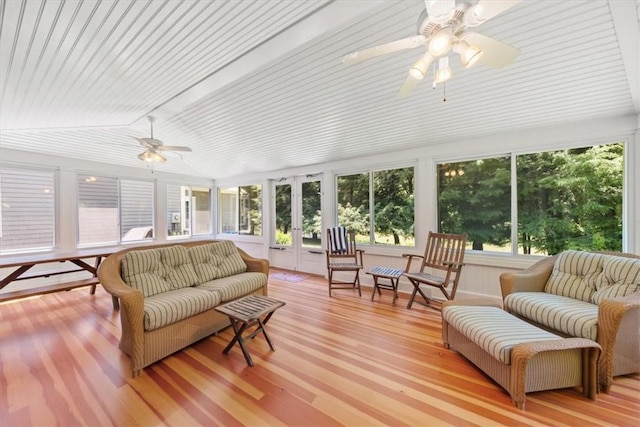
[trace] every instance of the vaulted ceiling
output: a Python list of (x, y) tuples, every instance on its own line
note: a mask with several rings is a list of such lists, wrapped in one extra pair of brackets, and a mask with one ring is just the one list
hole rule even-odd
[(441, 86), (435, 90), (425, 81), (408, 97), (395, 97), (412, 63), (424, 52), (421, 48), (383, 56), (348, 67), (340, 59), (349, 52), (415, 35), (417, 18), (425, 7), (422, 0), (386, 1), (328, 0), (282, 1), (102, 0), (5, 0), (0, 5), (0, 147), (143, 168), (148, 167), (136, 157), (143, 150), (133, 137), (149, 137), (148, 114), (157, 117), (153, 135), (168, 145), (189, 145), (194, 152), (168, 155), (169, 161), (156, 166), (157, 170), (216, 178), (308, 165), (423, 146), (503, 131), (526, 129), (576, 121), (640, 113), (640, 0), (523, 1), (475, 30), (520, 49), (520, 57), (509, 67), (494, 69), (481, 66), (465, 69), (453, 62), (453, 77), (446, 85), (446, 103)]

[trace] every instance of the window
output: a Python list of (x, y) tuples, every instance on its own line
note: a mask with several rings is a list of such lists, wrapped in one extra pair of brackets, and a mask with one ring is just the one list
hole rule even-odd
[(138, 241), (153, 238), (154, 216), (154, 186), (153, 182), (127, 180), (109, 177), (99, 177), (87, 175), (78, 175), (78, 246), (89, 246), (115, 244), (121, 242)]
[[(438, 165), (438, 209), (439, 229), (445, 232), (467, 232), (470, 249), (525, 254), (556, 254), (567, 249), (622, 251), (623, 143), (610, 144), (528, 154), (513, 155)], [(517, 198), (513, 201), (511, 183), (515, 176)], [(512, 230), (513, 224), (517, 224), (517, 230)], [(516, 171), (511, 172), (512, 164)]]
[(0, 174), (0, 253), (6, 253), (52, 249), (55, 245), (55, 192), (56, 172), (52, 170), (45, 170), (2, 167)]
[(168, 236), (184, 236), (210, 234), (212, 229), (211, 222), (211, 189), (203, 187), (193, 187), (185, 185), (179, 185), (169, 184), (167, 187), (167, 214)]
[(415, 246), (414, 225), (414, 167), (409, 167), (367, 172), (337, 177), (337, 211), (338, 224), (356, 232), (356, 240), (360, 243), (382, 245), (409, 246)]
[(262, 185), (249, 185), (244, 186), (219, 189), (220, 223), (219, 228), (221, 233), (236, 234), (258, 236), (262, 235)]

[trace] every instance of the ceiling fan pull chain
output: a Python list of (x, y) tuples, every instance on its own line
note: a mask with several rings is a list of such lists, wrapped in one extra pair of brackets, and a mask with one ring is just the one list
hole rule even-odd
[(447, 81), (443, 82), (443, 102), (446, 102), (446, 82)]

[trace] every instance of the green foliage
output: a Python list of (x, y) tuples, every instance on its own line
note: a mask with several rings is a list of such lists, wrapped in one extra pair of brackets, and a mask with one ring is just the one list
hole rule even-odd
[(285, 245), (290, 246), (292, 243), (292, 239), (290, 234), (286, 234), (280, 230), (276, 230), (275, 243), (279, 245)]
[(341, 205), (338, 206), (338, 219), (339, 225), (345, 227), (350, 230), (359, 235), (368, 235), (369, 231), (368, 215), (364, 213), (362, 207), (355, 207), (348, 203), (345, 206)]
[[(567, 249), (596, 250), (621, 250), (622, 230), (623, 147), (620, 143), (516, 156), (517, 177), (518, 241), (524, 253), (540, 253), (555, 254)], [(473, 243), (473, 249), (482, 250), (484, 244), (503, 246), (510, 241), (511, 213), (510, 156), (490, 159), (438, 165), (438, 211), (441, 231), (458, 233), (466, 232)]]

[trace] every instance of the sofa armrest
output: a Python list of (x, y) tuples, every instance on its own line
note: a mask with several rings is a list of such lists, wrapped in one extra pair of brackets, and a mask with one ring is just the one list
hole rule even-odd
[(243, 260), (247, 266), (247, 271), (252, 272), (262, 272), (268, 276), (269, 272), (269, 263), (267, 259), (256, 258), (251, 256), (241, 249), (237, 248), (238, 252)]
[[(603, 358), (600, 364), (599, 378), (601, 387), (604, 392), (609, 392), (614, 374), (614, 360), (616, 343), (619, 335), (625, 340), (635, 341), (636, 353), (640, 353), (640, 339), (638, 335), (638, 327), (640, 324), (640, 290), (632, 294), (618, 298), (603, 300), (598, 307), (598, 333), (597, 331), (598, 342), (601, 346), (603, 350)], [(639, 362), (640, 354), (636, 354), (632, 359), (635, 359), (637, 365)], [(635, 369), (640, 371), (640, 366), (636, 366)]]
[(500, 282), (502, 297), (504, 299), (508, 295), (515, 292), (542, 292), (551, 274), (555, 260), (555, 256), (546, 258), (536, 263), (524, 270), (516, 272), (508, 272), (500, 274)]
[(130, 287), (122, 280), (120, 273), (120, 262), (122, 255), (120, 252), (107, 257), (100, 265), (98, 271), (98, 277), (101, 284), (108, 293), (119, 298), (120, 303), (122, 335), (120, 343), (120, 348), (130, 356), (133, 376), (135, 376), (139, 373), (143, 363), (144, 353), (144, 298), (141, 291)]

